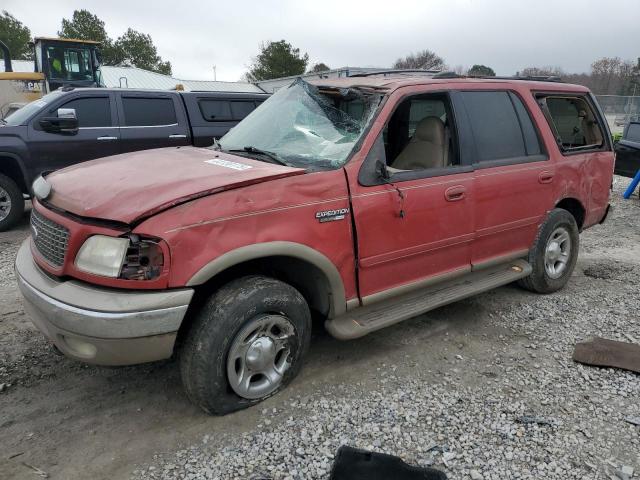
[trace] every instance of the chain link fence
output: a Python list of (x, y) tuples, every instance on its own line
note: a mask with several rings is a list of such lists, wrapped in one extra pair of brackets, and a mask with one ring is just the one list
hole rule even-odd
[(597, 95), (596, 97), (605, 115), (611, 131), (613, 135), (621, 134), (626, 124), (631, 120), (640, 121), (640, 96)]

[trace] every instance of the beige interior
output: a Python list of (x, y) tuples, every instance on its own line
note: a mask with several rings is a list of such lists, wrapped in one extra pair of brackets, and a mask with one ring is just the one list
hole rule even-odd
[(393, 169), (400, 170), (415, 170), (446, 167), (447, 147), (444, 122), (439, 118), (434, 116), (430, 116), (422, 119), (418, 124), (413, 136), (407, 145), (394, 161), (392, 165)]
[(585, 138), (586, 145), (600, 145), (602, 142), (602, 137), (599, 129), (595, 120), (588, 110), (584, 109), (579, 110), (579, 115), (581, 123), (581, 129), (583, 134)]

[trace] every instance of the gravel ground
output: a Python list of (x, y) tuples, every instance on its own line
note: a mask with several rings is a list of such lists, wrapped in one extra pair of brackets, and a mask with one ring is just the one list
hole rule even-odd
[(640, 416), (640, 375), (618, 370), (585, 367), (570, 360), (575, 343), (596, 335), (624, 341), (640, 341), (638, 286), (640, 282), (640, 200), (620, 201), (619, 196), (629, 180), (616, 178), (614, 200), (616, 208), (606, 224), (590, 229), (581, 236), (581, 253), (574, 275), (565, 290), (543, 297), (509, 286), (456, 303), (352, 342), (335, 341), (320, 328), (314, 330), (309, 357), (301, 374), (288, 389), (253, 408), (223, 417), (208, 417), (191, 405), (182, 392), (176, 361), (118, 369), (90, 367), (53, 355), (23, 312), (13, 278), (12, 263), (17, 247), (28, 231), (26, 220), (18, 230), (0, 235), (0, 384), (6, 385), (0, 393), (0, 478), (38, 479), (40, 470), (53, 479), (177, 479), (327, 479), (336, 449), (343, 444), (394, 454), (413, 464), (436, 466), (453, 479), (611, 479), (640, 478), (640, 429), (624, 419)]
[[(637, 374), (611, 369), (590, 368), (571, 362), (574, 343), (596, 335), (623, 341), (640, 339), (639, 257), (628, 258), (638, 248), (639, 202), (618, 202), (614, 222), (620, 228), (596, 227), (584, 234), (581, 261), (571, 285), (555, 295), (541, 296), (518, 292), (518, 301), (504, 304), (504, 289), (470, 300), (479, 310), (488, 309), (487, 327), (506, 332), (492, 339), (489, 352), (466, 352), (464, 342), (453, 345), (431, 369), (409, 358), (395, 364), (381, 363), (373, 379), (322, 385), (310, 394), (261, 410), (262, 417), (256, 427), (242, 434), (205, 435), (201, 442), (172, 454), (158, 457), (155, 463), (135, 472), (139, 478), (203, 478), (327, 479), (335, 451), (342, 444), (398, 455), (409, 463), (442, 468), (451, 478), (492, 479), (559, 479), (630, 478), (640, 467), (640, 428), (624, 420), (629, 416), (640, 416), (640, 379)], [(618, 178), (616, 191), (627, 181)], [(442, 340), (449, 344), (446, 331)]]

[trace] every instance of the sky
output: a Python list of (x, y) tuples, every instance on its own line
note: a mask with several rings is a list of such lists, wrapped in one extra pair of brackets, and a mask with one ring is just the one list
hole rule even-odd
[(616, 56), (636, 62), (639, 56), (638, 37), (640, 30), (640, 0), (502, 0), (342, 1), (266, 0), (257, 1), (137, 0), (82, 1), (70, 0), (3, 0), (0, 9), (8, 11), (29, 27), (33, 36), (55, 36), (60, 27), (62, 18), (70, 18), (75, 9), (87, 9), (104, 20), (109, 37), (116, 38), (129, 27), (151, 35), (161, 57), (171, 62), (174, 76), (182, 79), (213, 80), (215, 64), (218, 80), (237, 81), (248, 68), (263, 42), (285, 39), (310, 57), (310, 64), (323, 62), (333, 68), (347, 66), (370, 67), (390, 67), (397, 58), (424, 49), (434, 50), (451, 68), (481, 64), (492, 67), (498, 75), (512, 75), (528, 66), (557, 66), (570, 73), (586, 72), (595, 59), (605, 56)]

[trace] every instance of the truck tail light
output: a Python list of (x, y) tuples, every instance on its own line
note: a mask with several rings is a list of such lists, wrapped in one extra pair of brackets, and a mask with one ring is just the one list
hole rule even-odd
[(126, 254), (120, 275), (120, 279), (133, 280), (152, 280), (160, 276), (163, 270), (164, 264), (164, 256), (162, 248), (157, 241), (150, 239), (143, 239), (136, 235), (131, 235), (129, 247)]

